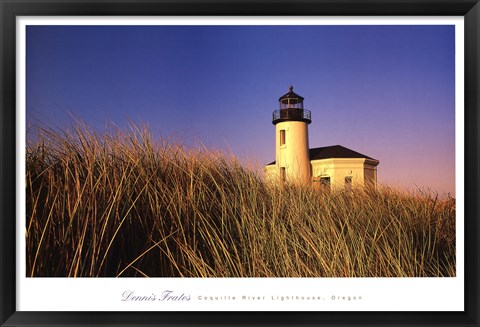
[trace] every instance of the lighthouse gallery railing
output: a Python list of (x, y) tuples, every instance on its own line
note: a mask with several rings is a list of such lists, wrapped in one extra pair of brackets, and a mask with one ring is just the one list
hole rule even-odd
[(272, 121), (274, 124), (277, 122), (288, 120), (294, 120), (305, 121), (309, 123), (311, 122), (311, 111), (304, 109), (292, 108), (289, 108), (285, 109), (275, 110), (272, 115)]

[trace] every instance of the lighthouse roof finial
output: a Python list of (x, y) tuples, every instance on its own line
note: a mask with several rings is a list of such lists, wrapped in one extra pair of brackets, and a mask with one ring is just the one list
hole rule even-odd
[(280, 97), (279, 100), (280, 102), (283, 99), (289, 98), (290, 99), (298, 99), (303, 101), (304, 98), (301, 96), (293, 92), (293, 87), (290, 83), (289, 90), (289, 92)]

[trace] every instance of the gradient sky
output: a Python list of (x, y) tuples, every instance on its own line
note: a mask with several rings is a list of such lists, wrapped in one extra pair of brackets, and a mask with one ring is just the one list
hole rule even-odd
[(72, 113), (99, 130), (109, 121), (125, 128), (129, 120), (147, 122), (155, 135), (176, 135), (184, 144), (193, 144), (197, 139), (209, 147), (231, 150), (238, 158), (263, 165), (275, 159), (275, 129), (271, 122), (272, 111), (278, 109), (278, 98), (287, 92), (290, 84), (294, 85), (294, 91), (305, 98), (305, 108), (312, 111), (312, 122), (309, 126), (310, 148), (339, 144), (379, 160), (378, 173), (379, 183), (408, 188), (429, 187), (441, 193), (455, 194), (455, 26), (426, 26), (27, 26), (26, 67), (27, 125), (38, 120), (49, 125), (64, 126), (69, 120), (67, 113)]

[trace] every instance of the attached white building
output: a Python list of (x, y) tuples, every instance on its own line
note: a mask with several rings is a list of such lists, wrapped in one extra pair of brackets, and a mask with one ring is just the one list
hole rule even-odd
[(377, 179), (377, 166), (380, 161), (339, 145), (315, 148), (309, 149), (308, 126), (311, 122), (311, 113), (302, 106), (304, 98), (293, 92), (293, 87), (289, 86), (291, 91), (279, 98), (280, 109), (273, 112), (273, 118), (272, 122), (276, 127), (276, 160), (266, 165), (265, 170), (267, 177), (283, 181), (287, 180), (307, 184), (312, 183), (316, 187), (336, 188), (343, 187), (348, 188), (370, 186), (376, 187)]

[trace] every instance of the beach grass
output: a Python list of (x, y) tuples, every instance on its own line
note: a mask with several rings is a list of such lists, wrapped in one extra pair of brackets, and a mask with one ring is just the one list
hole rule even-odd
[(154, 138), (148, 128), (133, 124), (126, 130), (115, 129), (99, 132), (81, 123), (75, 123), (71, 127), (59, 130), (46, 127), (35, 127), (28, 131), (26, 151), (26, 272), (29, 277), (386, 277), (451, 277), (456, 275), (455, 199), (430, 192), (408, 192), (380, 185), (375, 189), (324, 191), (289, 183), (277, 184), (265, 180), (261, 174), (231, 155), (201, 147), (189, 148), (169, 138)]

